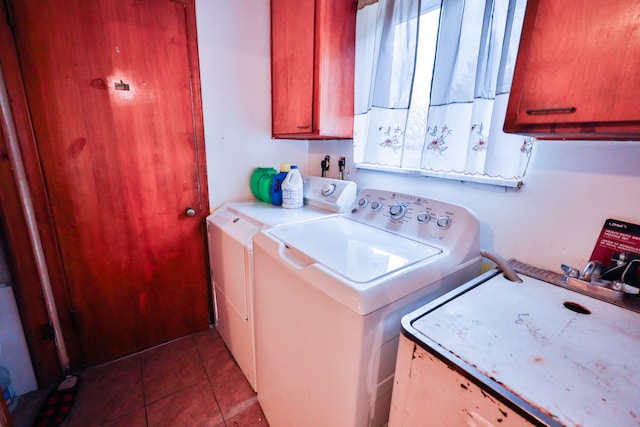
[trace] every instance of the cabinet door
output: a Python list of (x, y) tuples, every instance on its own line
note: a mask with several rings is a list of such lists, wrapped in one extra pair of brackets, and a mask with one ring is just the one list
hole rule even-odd
[(598, 139), (617, 138), (640, 139), (640, 50), (640, 3), (623, 0), (570, 1), (564, 0), (529, 0), (526, 14), (505, 123), (505, 131), (529, 134), (545, 138)]
[(271, 48), (272, 70), (272, 131), (274, 136), (285, 134), (308, 133), (312, 132), (313, 106), (314, 44), (315, 25), (314, 18), (315, 0), (271, 0)]
[(272, 43), (271, 48), (272, 70), (272, 134), (274, 138), (305, 139), (328, 139), (353, 138), (353, 109), (356, 0), (271, 0)]
[(315, 115), (314, 120), (319, 134), (327, 137), (344, 138), (353, 138), (355, 39), (356, 11), (357, 2), (353, 0), (317, 0), (316, 11), (316, 54), (314, 103)]

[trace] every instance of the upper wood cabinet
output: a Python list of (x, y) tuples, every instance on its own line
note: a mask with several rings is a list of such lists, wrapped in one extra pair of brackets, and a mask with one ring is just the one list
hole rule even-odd
[(526, 13), (504, 127), (505, 132), (527, 134), (546, 139), (640, 139), (640, 2), (624, 0), (591, 1), (571, 0), (529, 0)]
[(353, 112), (356, 0), (271, 0), (272, 128), (273, 138), (300, 139), (330, 139), (353, 138)]

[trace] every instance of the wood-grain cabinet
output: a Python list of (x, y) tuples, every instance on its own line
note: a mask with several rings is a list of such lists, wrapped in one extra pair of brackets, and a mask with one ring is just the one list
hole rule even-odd
[(594, 1), (566, 0), (529, 0), (527, 7), (504, 127), (505, 132), (525, 134), (545, 139), (617, 139), (640, 140), (640, 2), (624, 0)]
[(271, 0), (271, 9), (272, 134), (274, 138), (297, 139), (332, 139), (353, 138), (353, 103), (354, 79), (356, 0)]

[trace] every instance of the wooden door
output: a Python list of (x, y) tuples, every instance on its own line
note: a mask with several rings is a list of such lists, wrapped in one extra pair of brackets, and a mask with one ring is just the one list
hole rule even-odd
[[(77, 0), (61, 2), (57, 0), (12, 0), (10, 4), (14, 25), (14, 33), (35, 135), (77, 329), (86, 364), (96, 364), (206, 328), (209, 322), (207, 281), (202, 221), (208, 210), (202, 143), (199, 83), (185, 6), (185, 2), (166, 0)], [(184, 214), (190, 207), (194, 216)]]

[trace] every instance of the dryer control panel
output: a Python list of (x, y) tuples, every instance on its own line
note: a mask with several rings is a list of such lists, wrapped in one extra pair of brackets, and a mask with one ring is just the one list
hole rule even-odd
[(351, 206), (355, 199), (357, 190), (354, 182), (314, 176), (309, 176), (305, 178), (303, 186), (305, 204), (325, 210), (329, 212), (340, 213), (344, 212)]

